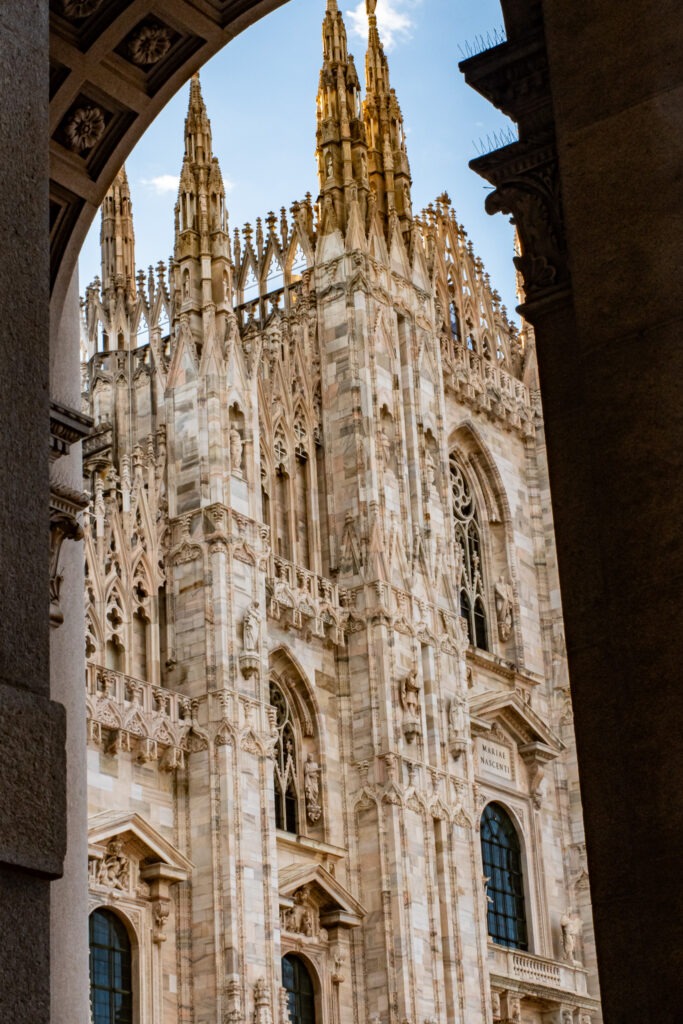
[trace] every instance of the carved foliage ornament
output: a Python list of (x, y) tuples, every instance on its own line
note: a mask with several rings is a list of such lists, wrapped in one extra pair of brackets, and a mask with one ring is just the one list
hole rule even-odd
[(171, 36), (169, 30), (164, 25), (144, 25), (133, 36), (128, 45), (129, 53), (132, 61), (139, 66), (146, 66), (155, 64), (164, 57), (171, 47)]
[(488, 213), (502, 212), (513, 216), (518, 228), (522, 245), (522, 255), (514, 257), (515, 266), (523, 275), (526, 294), (529, 300), (541, 297), (544, 292), (566, 284), (569, 276), (564, 243), (564, 230), (561, 217), (561, 204), (557, 174), (554, 165), (548, 165), (502, 183), (486, 199), (485, 207)]
[(62, 7), (65, 15), (70, 18), (79, 19), (87, 17), (96, 12), (104, 0), (62, 0)]
[(65, 132), (71, 149), (77, 153), (81, 153), (95, 146), (101, 139), (105, 129), (105, 118), (101, 109), (96, 106), (79, 107), (73, 114), (65, 126)]

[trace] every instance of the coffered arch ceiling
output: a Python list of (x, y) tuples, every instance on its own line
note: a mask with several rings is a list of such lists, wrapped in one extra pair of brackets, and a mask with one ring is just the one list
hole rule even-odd
[(161, 109), (198, 68), (243, 30), (287, 0), (136, 0), (50, 0), (50, 221), (52, 307), (60, 307), (87, 230), (117, 170)]

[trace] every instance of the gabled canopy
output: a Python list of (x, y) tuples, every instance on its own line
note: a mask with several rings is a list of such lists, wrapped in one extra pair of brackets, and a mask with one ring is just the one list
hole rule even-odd
[(177, 848), (160, 834), (157, 830), (138, 814), (116, 811), (104, 811), (89, 818), (89, 846), (99, 850), (104, 849), (109, 841), (116, 837), (120, 837), (129, 851), (134, 853), (139, 860), (147, 862), (145, 868), (156, 877), (174, 881), (184, 881), (191, 872), (193, 865)]
[(504, 691), (496, 693), (486, 693), (472, 699), (470, 703), (470, 710), (473, 734), (487, 734), (495, 721), (499, 722), (514, 739), (523, 758), (529, 757), (541, 761), (551, 760), (560, 754), (565, 748), (563, 743), (545, 724), (529, 705), (515, 692)]
[(354, 927), (359, 926), (366, 912), (363, 907), (333, 875), (320, 865), (292, 865), (279, 870), (279, 887), (280, 897), (288, 900), (298, 890), (303, 886), (308, 886), (319, 907), (321, 927)]

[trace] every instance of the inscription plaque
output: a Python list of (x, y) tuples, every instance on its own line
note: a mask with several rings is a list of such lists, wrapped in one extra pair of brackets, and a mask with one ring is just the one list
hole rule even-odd
[(511, 751), (508, 747), (485, 738), (479, 738), (477, 742), (477, 760), (479, 772), (497, 776), (509, 780), (513, 779)]

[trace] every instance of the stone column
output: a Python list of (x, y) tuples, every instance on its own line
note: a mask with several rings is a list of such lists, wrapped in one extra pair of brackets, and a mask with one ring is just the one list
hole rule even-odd
[(0, 1019), (26, 1024), (42, 1024), (49, 1019), (50, 978), (49, 879), (61, 874), (65, 843), (64, 709), (50, 701), (48, 654), (48, 293), (49, 286), (47, 181), (48, 177), (48, 4), (11, 4), (0, 8), (0, 86), (3, 97), (0, 130), (1, 177), (0, 212), (4, 242), (0, 259), (0, 340), (2, 360), (0, 379), (1, 492), (0, 513), (0, 760)]
[[(51, 616), (53, 627), (50, 632), (50, 674), (52, 695), (65, 706), (67, 719), (67, 850), (63, 877), (51, 887), (51, 1019), (55, 1022), (68, 1021), (72, 1024), (88, 1024), (90, 1017), (89, 994), (88, 895), (87, 773), (85, 736), (84, 563), (83, 545), (76, 531), (62, 541), (56, 570), (59, 578), (52, 585), (58, 587), (59, 610), (64, 620), (58, 625)], [(77, 410), (80, 406), (79, 317), (78, 275), (75, 271), (60, 315), (53, 313), (50, 343), (50, 397), (63, 409)], [(72, 514), (78, 516), (78, 495), (83, 489), (81, 444), (71, 444), (68, 453), (53, 461), (51, 471), (51, 507), (66, 500), (73, 506)]]
[(514, 214), (522, 240), (521, 270), (526, 291), (525, 315), (535, 327), (575, 724), (601, 990), (606, 1020), (628, 1020), (637, 1005), (640, 1018), (664, 1024), (680, 1017), (680, 840), (683, 830), (680, 790), (680, 742), (673, 725), (683, 714), (678, 637), (683, 629), (681, 515), (683, 408), (680, 395), (683, 361), (681, 342), (683, 237), (680, 219), (683, 196), (677, 141), (683, 131), (683, 77), (679, 63), (671, 58), (681, 37), (681, 13), (671, 4), (654, 13), (643, 0), (633, 0), (627, 16), (615, 0), (598, 0), (589, 22), (560, 0), (543, 0), (541, 18), (530, 4), (503, 3), (508, 43), (462, 63), (467, 81), (518, 121), (521, 141), (471, 163), (497, 190), (487, 198), (487, 208)]

